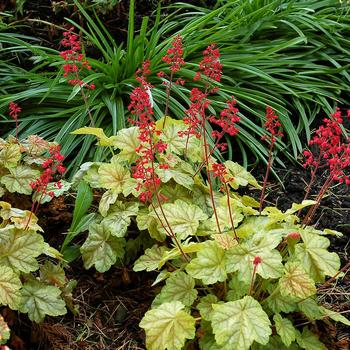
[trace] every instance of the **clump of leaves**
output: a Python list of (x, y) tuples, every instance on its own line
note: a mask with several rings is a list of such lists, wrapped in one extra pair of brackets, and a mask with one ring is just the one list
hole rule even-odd
[[(134, 271), (159, 271), (154, 284), (166, 281), (139, 325), (145, 329), (147, 350), (182, 349), (195, 338), (202, 350), (221, 349), (326, 349), (316, 335), (308, 328), (308, 322), (329, 318), (350, 324), (344, 316), (317, 304), (317, 285), (325, 283), (326, 276), (337, 276), (340, 265), (339, 255), (328, 251), (330, 241), (325, 236), (329, 234), (341, 234), (333, 231), (323, 231), (301, 223), (297, 214), (301, 209), (314, 205), (316, 201), (306, 200), (283, 212), (275, 207), (264, 207), (250, 196), (239, 194), (238, 189), (245, 186), (261, 189), (254, 177), (236, 162), (228, 161), (220, 164), (212, 156), (214, 151), (224, 146), (221, 141), (225, 131), (238, 132), (235, 124), (238, 120), (234, 97), (218, 118), (206, 114), (210, 104), (207, 94), (217, 92), (214, 81), (220, 81), (220, 66), (218, 50), (212, 44), (204, 53), (201, 71), (195, 77), (201, 79), (206, 90), (192, 89), (187, 118), (180, 122), (167, 116), (155, 122), (152, 118), (151, 86), (147, 83), (148, 63), (138, 72), (140, 85), (133, 92), (129, 109), (136, 118), (133, 127), (119, 131), (117, 135), (107, 138), (101, 129), (85, 128), (77, 130), (76, 134), (93, 134), (98, 137), (100, 146), (109, 146), (113, 153), (110, 163), (89, 163), (84, 165), (74, 180), (87, 182), (91, 187), (103, 191), (99, 205), (99, 209), (88, 229), (88, 237), (80, 249), (86, 269), (94, 266), (101, 273), (122, 260), (127, 251), (131, 230), (136, 224), (142, 238), (145, 231), (154, 242), (135, 263)], [(205, 125), (209, 122), (220, 126), (224, 132), (213, 131), (214, 144), (210, 145)], [(305, 327), (295, 325), (296, 315), (307, 320)]]
[[(66, 314), (66, 304), (73, 310), (71, 294), (76, 281), (68, 281), (61, 265), (62, 256), (58, 251), (46, 243), (42, 234), (43, 230), (38, 224), (38, 219), (34, 212), (13, 207), (10, 202), (0, 201), (0, 305), (28, 314), (30, 320), (41, 323), (46, 315), (57, 316)], [(34, 189), (33, 203), (38, 205), (50, 201), (52, 197), (61, 195), (70, 186), (66, 181), (48, 183), (38, 191), (38, 186), (33, 185), (43, 177), (43, 164), (50, 162), (49, 150), (58, 146), (33, 135), (21, 141), (11, 135), (6, 141), (0, 138), (0, 198), (6, 196), (7, 192), (17, 194), (19, 201), (22, 195), (31, 195)], [(6, 343), (9, 337), (9, 329), (1, 317), (0, 322), (0, 343)], [(55, 186), (58, 182), (61, 186)]]

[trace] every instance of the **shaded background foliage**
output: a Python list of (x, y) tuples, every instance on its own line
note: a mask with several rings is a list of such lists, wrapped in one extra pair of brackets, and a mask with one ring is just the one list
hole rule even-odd
[[(293, 1), (279, 0), (225, 0), (214, 2), (197, 1), (181, 3), (166, 0), (161, 4), (167, 7), (161, 10), (156, 1), (132, 2), (119, 1), (111, 12), (111, 19), (98, 7), (87, 6), (83, 1), (67, 1), (67, 8), (54, 9), (49, 7), (37, 8), (29, 1), (24, 3), (22, 11), (17, 11), (18, 18), (3, 16), (0, 34), (0, 103), (1, 125), (10, 131), (13, 125), (7, 114), (7, 103), (15, 101), (23, 106), (20, 135), (38, 134), (62, 144), (64, 154), (70, 157), (70, 170), (76, 170), (85, 159), (102, 160), (105, 156), (103, 149), (95, 150), (93, 138), (68, 135), (72, 131), (90, 123), (78, 90), (67, 85), (62, 78), (62, 61), (57, 51), (64, 24), (73, 25), (80, 31), (94, 73), (85, 78), (87, 82), (94, 81), (96, 88), (90, 95), (90, 108), (97, 126), (103, 127), (109, 136), (127, 125), (129, 94), (135, 85), (134, 73), (144, 59), (151, 59), (153, 74), (150, 79), (155, 86), (152, 90), (156, 118), (163, 116), (165, 91), (156, 73), (167, 68), (161, 60), (174, 34), (179, 33), (184, 37), (185, 58), (189, 63), (181, 72), (187, 81), (186, 87), (174, 87), (170, 103), (170, 114), (181, 119), (188, 104), (188, 91), (197, 84), (192, 80), (203, 50), (208, 44), (215, 42), (221, 50), (221, 62), (224, 68), (220, 94), (213, 98), (212, 112), (217, 113), (231, 94), (237, 98), (242, 120), (240, 132), (236, 140), (229, 140), (229, 151), (223, 157), (236, 159), (239, 148), (244, 165), (255, 159), (266, 159), (267, 153), (266, 145), (260, 141), (265, 107), (269, 104), (280, 115), (286, 136), (277, 148), (290, 158), (295, 159), (303, 147), (302, 141), (310, 139), (310, 126), (315, 119), (322, 118), (337, 106), (347, 107), (349, 99), (350, 29), (349, 5), (335, 0), (318, 1), (312, 0)], [(39, 36), (28, 36), (28, 25), (34, 23)], [(118, 10), (122, 21), (117, 23), (112, 17)], [(39, 10), (44, 18), (31, 18)], [(43, 20), (48, 21), (55, 20), (54, 24), (39, 22)]]

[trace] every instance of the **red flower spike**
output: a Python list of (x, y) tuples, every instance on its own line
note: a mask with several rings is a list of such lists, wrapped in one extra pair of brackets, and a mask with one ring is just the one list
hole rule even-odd
[(17, 121), (18, 120), (18, 116), (21, 111), (21, 109), (18, 104), (14, 103), (15, 102), (10, 102), (9, 107), (10, 112), (9, 113), (12, 118)]
[(275, 111), (270, 107), (268, 105), (266, 108), (266, 121), (264, 125), (265, 130), (270, 134), (262, 136), (262, 140), (266, 140), (272, 143), (275, 143), (277, 139), (275, 138), (279, 137), (283, 137), (283, 134), (281, 130), (281, 124), (277, 115), (275, 115)]
[(290, 238), (294, 240), (299, 240), (301, 236), (300, 237), (300, 233), (296, 232), (291, 232), (293, 233), (289, 233), (287, 236), (287, 238)]
[(61, 51), (60, 56), (67, 62), (63, 66), (64, 74), (63, 72), (63, 77), (67, 78), (70, 77), (75, 77), (68, 80), (68, 84), (74, 86), (78, 86), (93, 90), (96, 86), (92, 83), (87, 85), (80, 77), (80, 73), (85, 70), (90, 70), (92, 69), (89, 63), (84, 54), (81, 53), (81, 44), (78, 35), (74, 33), (74, 26), (67, 31), (63, 33), (64, 39), (60, 42), (63, 47), (67, 48), (67, 50)]
[(257, 256), (256, 256), (253, 261), (253, 264), (256, 268), (257, 265), (261, 264), (262, 260), (261, 257)]
[(201, 72), (197, 72), (193, 80), (197, 80), (201, 77), (201, 73), (209, 78), (214, 80), (220, 83), (222, 72), (222, 66), (220, 62), (220, 56), (219, 49), (216, 48), (216, 44), (210, 44), (203, 52), (203, 59), (199, 64), (199, 68)]
[(182, 37), (178, 34), (173, 40), (171, 46), (167, 51), (167, 53), (162, 59), (162, 60), (170, 65), (170, 70), (174, 73), (175, 73), (180, 70), (181, 66), (185, 65), (186, 63), (183, 59)]

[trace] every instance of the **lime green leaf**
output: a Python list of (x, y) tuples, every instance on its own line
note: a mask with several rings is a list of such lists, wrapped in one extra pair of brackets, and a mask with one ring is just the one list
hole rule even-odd
[(211, 321), (213, 330), (217, 344), (221, 345), (223, 350), (231, 350), (233, 349), (248, 350), (253, 343), (255, 341), (261, 344), (267, 344), (270, 336), (272, 332), (270, 326), (271, 324), (267, 315), (262, 308), (258, 301), (249, 296), (247, 296), (242, 299), (237, 301), (229, 302), (219, 305), (213, 305), (213, 312), (211, 317)]
[[(224, 197), (223, 198), (223, 205), (219, 207), (216, 208), (217, 215), (220, 227), (220, 230), (223, 231), (232, 229), (231, 221), (232, 218), (232, 220), (234, 227), (238, 227), (236, 226), (244, 219), (244, 215), (242, 214), (242, 210), (236, 205), (235, 201), (231, 198), (230, 205), (230, 211), (227, 202), (227, 196), (226, 196)], [(214, 215), (211, 219), (211, 220), (216, 222), (216, 219)], [(230, 218), (230, 212), (231, 214), (231, 219)]]
[(348, 326), (350, 326), (350, 320), (345, 317), (341, 314), (337, 312), (327, 309), (323, 307), (323, 310), (324, 314), (332, 319), (337, 322), (340, 322)]
[(218, 282), (222, 282), (226, 280), (227, 276), (225, 265), (226, 265), (226, 261), (225, 250), (220, 247), (217, 242), (213, 241), (207, 241), (203, 244), (203, 248), (198, 252), (196, 258), (190, 261), (185, 270), (194, 278), (200, 279), (206, 284), (212, 284)]
[(288, 296), (300, 298), (304, 299), (315, 294), (316, 290), (315, 283), (303, 269), (298, 262), (288, 262), (285, 266), (285, 272), (279, 281), (280, 291), (283, 296)]
[[(18, 308), (20, 301), (20, 295), (21, 282), (18, 275), (9, 267), (0, 265), (0, 305), (8, 305), (11, 309), (15, 310)], [(0, 338), (0, 345), (1, 343), (1, 336)]]
[(89, 226), (89, 234), (87, 239), (80, 249), (84, 263), (84, 267), (87, 269), (94, 265), (97, 271), (104, 272), (108, 270), (112, 265), (116, 263), (117, 258), (121, 258), (124, 256), (124, 252), (125, 240), (122, 238), (118, 238), (111, 235), (109, 230), (103, 225), (94, 223)]
[(158, 269), (159, 264), (162, 259), (164, 252), (168, 250), (165, 246), (161, 246), (155, 245), (145, 250), (145, 254), (140, 257), (135, 263), (133, 269), (136, 272), (145, 270), (148, 271), (152, 271)]
[(251, 281), (242, 281), (242, 277), (241, 277), (239, 272), (237, 272), (233, 274), (228, 284), (229, 289), (226, 296), (226, 301), (233, 301), (238, 300), (242, 298), (248, 293), (250, 284)]
[(163, 183), (166, 183), (172, 179), (177, 183), (185, 187), (186, 188), (191, 189), (194, 183), (192, 176), (184, 172), (177, 168), (175, 169), (167, 168), (169, 169), (163, 169), (159, 168), (155, 170), (157, 174)]
[(158, 294), (156, 299), (152, 306), (157, 306), (164, 303), (174, 301), (180, 301), (186, 306), (191, 306), (196, 299), (198, 293), (196, 289), (194, 289), (195, 285), (195, 280), (184, 272), (180, 271), (177, 271), (172, 273), (170, 277), (166, 281), (166, 285), (162, 289), (160, 294)]
[(285, 296), (281, 295), (279, 287), (275, 285), (271, 285), (270, 295), (266, 300), (268, 307), (275, 313), (283, 312), (288, 313), (295, 311), (297, 309), (296, 300), (292, 298), (289, 296)]
[(5, 194), (5, 190), (1, 185), (0, 188), (0, 198)]
[(182, 349), (185, 343), (186, 339), (193, 339), (195, 335), (195, 319), (185, 311), (183, 311), (184, 305), (178, 301), (174, 301), (172, 302), (163, 304), (157, 308), (147, 311), (140, 323), (141, 328), (145, 329), (146, 335), (146, 346), (148, 350), (178, 350)]
[(118, 155), (123, 159), (130, 163), (134, 162), (137, 157), (136, 149), (140, 146), (139, 133), (139, 127), (129, 127), (118, 131), (117, 136), (115, 136), (113, 142), (113, 146), (121, 150)]
[[(179, 239), (184, 240), (189, 236), (195, 234), (198, 228), (200, 220), (206, 220), (207, 216), (198, 206), (190, 204), (184, 201), (180, 200), (176, 200), (175, 203), (167, 203), (162, 205), (162, 212), (158, 207), (156, 210), (164, 225), (164, 214), (171, 228)], [(160, 223), (158, 221), (158, 231), (165, 234), (166, 232)], [(151, 213), (152, 217), (159, 218), (155, 213)]]
[(124, 184), (130, 177), (130, 173), (127, 167), (119, 162), (117, 158), (113, 157), (110, 164), (103, 164), (99, 167), (98, 172), (99, 178), (99, 182), (103, 188), (114, 190), (113, 191), (118, 194), (123, 191)]
[(138, 212), (138, 208), (139, 204), (134, 202), (135, 203), (125, 203), (118, 201), (111, 207), (108, 215), (103, 219), (101, 223), (104, 227), (108, 229), (113, 236), (120, 237), (124, 237), (127, 231), (127, 229), (131, 222), (131, 216), (136, 216)]
[(1, 182), (6, 188), (10, 192), (15, 192), (28, 195), (32, 193), (32, 188), (30, 187), (30, 183), (35, 181), (40, 175), (40, 171), (30, 168), (32, 167), (19, 165), (16, 168), (9, 168), (10, 174), (6, 175), (1, 178)]
[(71, 132), (71, 134), (78, 135), (92, 135), (96, 136), (99, 140), (97, 144), (100, 146), (113, 146), (115, 136), (109, 137), (106, 136), (102, 128), (87, 127), (83, 127)]
[(333, 276), (337, 273), (340, 267), (340, 257), (335, 253), (328, 252), (327, 249), (330, 243), (328, 239), (324, 237), (304, 231), (300, 231), (304, 243), (297, 244), (295, 247), (295, 254), (297, 259), (303, 267), (316, 282), (323, 282), (326, 275)]
[(270, 278), (277, 278), (281, 276), (283, 272), (282, 258), (279, 252), (275, 249), (272, 249), (279, 243), (279, 238), (272, 235), (268, 236), (263, 236), (255, 235), (248, 241), (234, 247), (227, 252), (227, 271), (230, 272), (239, 271), (242, 277), (242, 281), (248, 282), (251, 278), (254, 266), (253, 265), (254, 258), (258, 255), (261, 259), (261, 263), (257, 266), (256, 273), (260, 275), (265, 279)]
[(12, 208), (12, 215), (10, 219), (16, 228), (25, 230), (27, 229), (31, 229), (35, 231), (39, 231), (43, 232), (43, 229), (37, 224), (38, 220), (38, 219), (35, 214), (27, 210), (22, 211), (22, 210), (16, 208)]
[(297, 342), (301, 348), (308, 350), (327, 350), (323, 343), (319, 340), (317, 336), (313, 333), (306, 327), (304, 327), (301, 335), (298, 331), (296, 336)]
[(232, 188), (236, 189), (240, 186), (246, 186), (249, 184), (258, 189), (261, 189), (261, 187), (251, 173), (250, 173), (243, 167), (237, 163), (233, 162), (229, 160), (224, 163), (224, 164), (228, 170), (227, 180), (229, 180), (229, 183)]
[(311, 298), (307, 298), (307, 299), (301, 301), (297, 303), (299, 309), (310, 321), (321, 319), (325, 316), (324, 311), (324, 309), (320, 306), (319, 306), (315, 300)]
[(111, 204), (114, 204), (117, 199), (118, 195), (118, 194), (111, 190), (107, 191), (102, 195), (102, 196), (99, 203), (99, 211), (103, 217), (107, 216), (107, 213)]
[(179, 155), (183, 154), (184, 151), (186, 147), (186, 136), (184, 137), (179, 136), (179, 132), (183, 132), (186, 128), (187, 127), (183, 124), (179, 124), (169, 123), (169, 126), (168, 123), (168, 119), (167, 117), (166, 124), (167, 124), (165, 129), (163, 129), (161, 136), (162, 141), (166, 143), (167, 145), (167, 152), (172, 153), (178, 154)]
[(200, 301), (197, 306), (197, 308), (199, 311), (203, 320), (205, 320), (210, 321), (213, 310), (213, 304), (217, 304), (219, 302), (218, 298), (214, 295), (212, 294), (208, 294), (200, 299)]
[(19, 230), (15, 228), (8, 230), (8, 236), (4, 240), (4, 244), (0, 244), (0, 264), (9, 266), (10, 267), (26, 273), (32, 271), (38, 270), (38, 264), (35, 258), (42, 254), (44, 247), (44, 240), (42, 236), (32, 231)]
[(55, 264), (50, 261), (45, 261), (44, 265), (40, 266), (40, 281), (45, 283), (48, 284), (55, 285), (59, 287), (63, 287), (64, 286), (66, 282), (66, 278), (64, 270), (60, 265)]
[(285, 214), (293, 214), (306, 207), (316, 204), (317, 202), (313, 200), (303, 200), (302, 203), (293, 203), (291, 208), (287, 210), (286, 210)]
[[(4, 320), (3, 316), (0, 315), (0, 344), (5, 344), (10, 338), (10, 329), (7, 324)], [(6, 347), (2, 347), (3, 350), (10, 350), (10, 349)]]
[(28, 313), (29, 319), (38, 323), (42, 322), (46, 315), (53, 316), (57, 316), (66, 314), (66, 310), (65, 303), (60, 296), (61, 292), (59, 288), (54, 286), (49, 286), (35, 280), (31, 280), (24, 284), (22, 288), (22, 296), (21, 305), (19, 311), (24, 313)]
[(292, 344), (291, 343), (295, 341), (296, 337), (296, 332), (291, 321), (286, 318), (282, 318), (280, 314), (275, 314), (273, 318), (275, 325), (277, 333), (281, 338), (282, 342), (288, 347)]
[(8, 169), (16, 167), (21, 157), (20, 145), (16, 144), (6, 144), (6, 145), (0, 152), (0, 165), (1, 165)]
[(159, 283), (168, 278), (168, 276), (169, 278), (171, 274), (170, 272), (166, 270), (162, 270), (162, 272), (161, 270), (157, 277), (152, 284), (152, 286), (154, 286)]

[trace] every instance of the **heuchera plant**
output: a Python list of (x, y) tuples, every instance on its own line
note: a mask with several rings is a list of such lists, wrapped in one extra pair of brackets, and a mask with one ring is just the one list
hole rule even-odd
[[(106, 271), (128, 254), (131, 233), (128, 227), (136, 224), (142, 238), (146, 232), (152, 240), (139, 242), (139, 246), (148, 247), (135, 263), (134, 271), (158, 271), (154, 285), (164, 282), (150, 309), (139, 324), (146, 331), (146, 347), (151, 350), (174, 350), (186, 348), (195, 341), (202, 350), (263, 349), (326, 349), (309, 327), (309, 323), (328, 318), (350, 324), (345, 317), (320, 305), (317, 299), (317, 288), (326, 281), (326, 276), (337, 276), (340, 265), (338, 254), (327, 251), (330, 243), (326, 234), (341, 235), (333, 230), (322, 231), (301, 222), (297, 214), (300, 209), (315, 205), (318, 201), (306, 200), (283, 212), (275, 207), (261, 208), (261, 204), (248, 195), (240, 195), (237, 191), (240, 187), (247, 186), (262, 189), (254, 177), (241, 166), (229, 160), (219, 164), (213, 156), (214, 151), (226, 149), (222, 139), (225, 134), (233, 136), (239, 131), (236, 124), (239, 120), (235, 98), (229, 100), (219, 117), (209, 113), (210, 95), (217, 92), (221, 76), (220, 53), (213, 43), (204, 52), (204, 56), (195, 77), (204, 86), (193, 89), (190, 94), (190, 105), (184, 120), (176, 120), (166, 115), (158, 121), (153, 121), (152, 90), (146, 79), (152, 65), (148, 61), (137, 73), (140, 84), (132, 93), (129, 109), (133, 118), (133, 126), (119, 131), (117, 135), (108, 138), (101, 129), (85, 128), (74, 132), (78, 134), (95, 134), (99, 140), (98, 144), (112, 147), (115, 153), (109, 163), (85, 163), (74, 180), (86, 183), (102, 192), (98, 211), (89, 227), (88, 237), (80, 249), (86, 269), (93, 266), (100, 272)], [(275, 137), (280, 136), (274, 111), (268, 109), (267, 136), (273, 146)], [(173, 59), (184, 63), (177, 54), (166, 59), (172, 73)], [(208, 134), (208, 124), (214, 125), (214, 133)], [(179, 37), (172, 43), (174, 49), (179, 46)], [(167, 73), (162, 73), (162, 79), (172, 76)], [(294, 322), (302, 317), (303, 321), (299, 325)]]
[[(66, 313), (66, 304), (72, 308), (71, 293), (76, 281), (68, 281), (60, 264), (53, 263), (52, 259), (61, 260), (62, 256), (58, 251), (45, 242), (42, 234), (43, 230), (38, 224), (38, 219), (35, 215), (40, 204), (50, 201), (52, 197), (60, 195), (70, 187), (66, 181), (54, 179), (55, 172), (63, 173), (65, 169), (61, 164), (63, 157), (59, 152), (58, 145), (44, 140), (34, 135), (20, 141), (17, 133), (16, 137), (9, 136), (7, 140), (0, 139), (0, 200), (0, 219), (0, 305), (28, 314), (29, 318), (36, 322), (40, 322), (44, 319), (45, 315), (58, 316)], [(31, 210), (24, 210), (13, 207), (7, 200), (21, 201), (24, 194), (30, 196), (33, 192), (33, 205)], [(4, 319), (0, 316), (0, 344), (5, 343), (10, 338), (9, 330)], [(11, 104), (10, 109), (12, 114), (16, 114), (17, 119), (20, 108)], [(42, 256), (52, 258), (46, 261)]]

